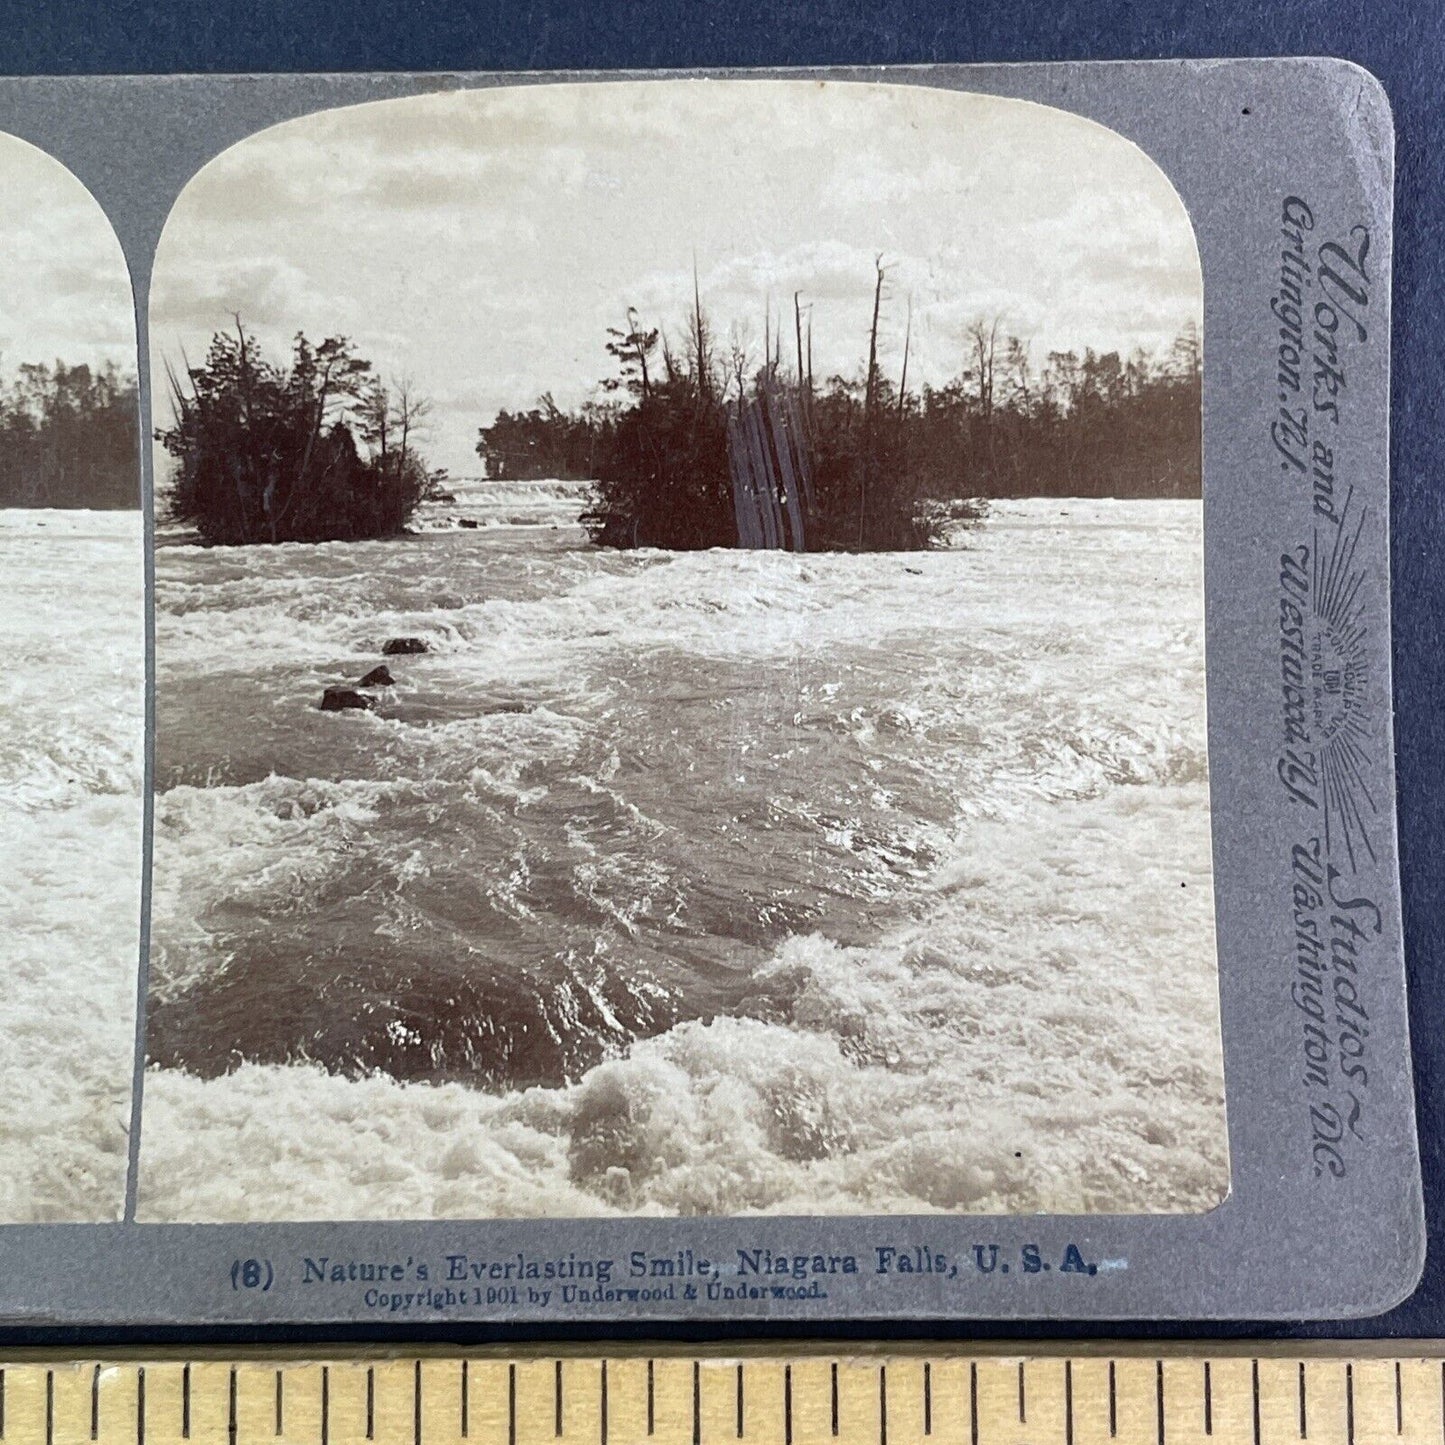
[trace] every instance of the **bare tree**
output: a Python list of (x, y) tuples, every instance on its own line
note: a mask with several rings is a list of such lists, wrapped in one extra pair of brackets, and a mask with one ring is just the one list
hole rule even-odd
[(882, 293), (886, 271), (881, 254), (875, 257), (875, 292), (869, 338), (869, 349), (865, 388), (865, 427), (871, 431), (872, 414), (878, 386), (878, 332)]
[(974, 373), (976, 377), (978, 409), (984, 431), (987, 473), (991, 480), (996, 474), (995, 381), (998, 335), (1002, 319), (996, 315), (990, 323), (980, 318), (971, 323), (967, 333), (972, 343)]
[(431, 403), (417, 393), (413, 378), (405, 375), (386, 383), (375, 377), (357, 402), (356, 415), (362, 438), (374, 449), (381, 476), (404, 481), (414, 461), (413, 443), (431, 413)]
[(737, 388), (739, 400), (744, 397), (746, 389), (746, 377), (750, 362), (749, 339), (749, 328), (746, 323), (734, 322), (730, 329), (729, 338), (728, 371)]
[(979, 410), (987, 426), (991, 423), (994, 407), (996, 351), (1001, 318), (996, 315), (990, 323), (979, 318), (969, 325), (968, 336), (971, 341)]
[(690, 342), (697, 383), (699, 400), (705, 402), (711, 398), (713, 361), (711, 331), (701, 306), (696, 256), (694, 255), (693, 265), (694, 277), (694, 310)]
[(413, 436), (423, 428), (431, 413), (431, 402), (417, 394), (414, 380), (408, 375), (403, 375), (394, 382), (395, 401), (393, 414), (395, 427), (399, 435), (399, 467), (405, 470), (411, 458), (411, 444)]
[(875, 292), (870, 333), (864, 404), (864, 453), (859, 485), (858, 543), (862, 548), (865, 533), (867, 510), (867, 475), (873, 463), (874, 411), (878, 388), (878, 328), (885, 271), (881, 253), (875, 257)]

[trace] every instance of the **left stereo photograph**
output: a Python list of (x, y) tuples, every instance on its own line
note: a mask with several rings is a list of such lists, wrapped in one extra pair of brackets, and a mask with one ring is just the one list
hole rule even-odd
[(0, 1158), (0, 1223), (101, 1222), (119, 1219), (124, 1211), (133, 1063), (142, 866), (145, 652), (144, 569), (133, 297), (123, 250), (99, 204), (66, 167), (22, 140), (0, 133), (0, 557), (8, 596), (0, 617), (0, 860), (6, 883), (0, 907), (0, 1039)]

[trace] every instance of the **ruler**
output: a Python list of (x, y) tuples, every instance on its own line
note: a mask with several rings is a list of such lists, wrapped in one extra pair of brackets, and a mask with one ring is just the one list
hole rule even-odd
[(1299, 1445), (1445, 1445), (1445, 1346), (1411, 1358), (1343, 1352), (1285, 1356), (1220, 1345), (1218, 1353), (1131, 1354), (1126, 1346), (1079, 1353), (971, 1353), (958, 1348), (829, 1352), (774, 1347), (737, 1354), (630, 1351), (549, 1355), (488, 1352), (411, 1355), (328, 1353), (67, 1358), (21, 1354), (0, 1369), (0, 1439), (7, 1445), (176, 1445), (187, 1440), (202, 1445), (360, 1445), (824, 1445)]

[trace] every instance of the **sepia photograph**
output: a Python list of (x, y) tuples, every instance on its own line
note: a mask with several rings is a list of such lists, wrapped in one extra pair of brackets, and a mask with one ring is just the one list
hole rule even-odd
[(120, 1219), (125, 1201), (140, 940), (145, 676), (144, 564), (134, 310), (129, 276), (119, 242), (98, 203), (68, 170), (36, 147), (0, 132), (0, 553), (8, 593), (0, 622), (0, 861), (5, 880), (0, 939), (5, 987), (0, 1003), (0, 1157), (0, 1223), (101, 1222)]
[[(1229, 1193), (1207, 760), (1201, 435), (1203, 281), (1192, 225), (1171, 181), (1139, 147), (1092, 120), (1032, 102), (897, 83), (701, 79), (538, 84), (373, 102), (291, 119), (233, 145), (187, 184), (160, 237), (150, 297), (156, 520), (154, 837), (137, 1217), (147, 1221), (1206, 1212)], [(25, 763), (58, 834), (130, 816), (138, 776), (118, 694), (125, 613), (88, 547), (135, 562), (109, 512), (35, 541), (45, 499), (46, 466), (22, 463), (6, 534), (43, 591), (83, 567), (115, 648), (90, 631), (64, 685), (88, 761)], [(74, 295), (52, 350), (86, 360), (90, 387), (130, 384), (84, 351)], [(30, 609), (45, 677), (69, 635)], [(133, 929), (118, 875), (105, 912)], [(16, 701), (48, 747), (64, 736)]]

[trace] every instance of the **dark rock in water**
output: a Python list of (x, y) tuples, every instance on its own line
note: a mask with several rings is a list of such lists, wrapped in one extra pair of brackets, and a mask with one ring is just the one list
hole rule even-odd
[(374, 699), (350, 687), (332, 686), (325, 689), (320, 707), (324, 711), (361, 710), (370, 710), (375, 708), (376, 704)]
[(458, 525), (464, 529), (478, 529), (479, 523), (476, 519), (463, 517), (458, 519)]
[(387, 656), (424, 654), (430, 650), (426, 640), (415, 637), (400, 637), (388, 640), (383, 647), (383, 655)]
[(457, 500), (456, 494), (449, 491), (440, 491), (432, 494), (428, 499), (434, 502), (444, 504), (454, 504)]
[(384, 665), (378, 665), (366, 674), (358, 683), (358, 687), (367, 688), (393, 685), (395, 680), (388, 667)]
[(485, 710), (485, 715), (501, 715), (524, 714), (532, 710), (528, 704), (517, 701), (507, 701), (488, 706)]

